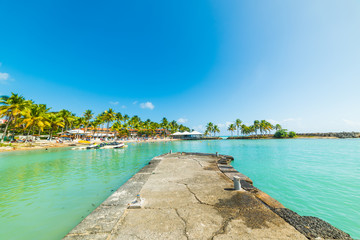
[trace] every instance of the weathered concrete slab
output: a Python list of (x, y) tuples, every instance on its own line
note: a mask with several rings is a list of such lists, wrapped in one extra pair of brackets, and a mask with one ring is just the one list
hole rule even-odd
[(123, 185), (116, 191), (88, 216), (67, 235), (64, 239), (69, 240), (106, 239), (107, 239), (123, 215), (129, 204), (136, 196), (140, 191), (160, 162), (162, 157), (159, 157), (154, 159)]
[[(241, 181), (247, 191), (233, 191), (233, 182), (228, 178), (239, 172), (224, 164), (232, 160), (232, 157), (213, 154), (192, 153), (176, 153), (159, 156), (153, 159), (150, 164), (145, 167), (111, 196), (67, 235), (64, 239), (104, 239), (108, 240), (133, 239), (305, 239), (307, 238), (268, 207), (274, 206), (278, 207), (282, 205), (253, 186), (251, 180), (244, 175)], [(134, 209), (128, 208), (128, 204), (134, 200), (138, 193), (143, 200), (142, 208)]]

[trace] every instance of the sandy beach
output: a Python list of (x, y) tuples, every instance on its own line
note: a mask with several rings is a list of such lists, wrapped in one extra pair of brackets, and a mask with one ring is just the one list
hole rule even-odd
[[(27, 151), (44, 149), (55, 148), (61, 148), (68, 147), (81, 146), (90, 145), (87, 143), (80, 143), (76, 140), (72, 142), (68, 142), (58, 143), (54, 141), (46, 141), (30, 143), (11, 143), (11, 146), (6, 146), (0, 147), (0, 152), (21, 151)], [(167, 138), (163, 139), (159, 139), (137, 140), (135, 139), (118, 141), (118, 142), (129, 143), (148, 143), (173, 141), (177, 141), (180, 139), (172, 139)], [(104, 141), (102, 141), (91, 141), (91, 143), (100, 143)], [(110, 142), (112, 141), (107, 141)]]

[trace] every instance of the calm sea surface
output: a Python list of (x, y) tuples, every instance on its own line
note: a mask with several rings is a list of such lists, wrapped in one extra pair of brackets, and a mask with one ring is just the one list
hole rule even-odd
[(217, 152), (234, 156), (233, 167), (251, 178), (256, 186), (278, 200), (284, 205), (300, 214), (320, 217), (348, 233), (355, 238), (360, 238), (360, 139), (293, 139), (291, 140), (230, 140), (208, 141), (187, 141), (163, 143), (129, 144), (129, 148), (117, 150), (98, 150), (76, 151), (65, 149), (38, 150), (25, 152), (0, 153), (0, 239), (34, 239), (39, 240), (60, 239), (120, 186), (139, 170), (153, 157), (169, 151), (192, 151), (212, 153)]

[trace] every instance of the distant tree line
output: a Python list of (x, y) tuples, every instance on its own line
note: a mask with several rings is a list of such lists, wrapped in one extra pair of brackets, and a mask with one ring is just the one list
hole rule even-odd
[[(227, 130), (230, 131), (232, 137), (235, 131), (238, 137), (243, 136), (263, 136), (272, 132), (270, 131), (276, 130), (274, 137), (277, 138), (295, 137), (296, 136), (295, 132), (290, 132), (288, 133), (286, 129), (282, 129), (282, 126), (279, 124), (274, 125), (269, 122), (265, 120), (255, 120), (252, 125), (246, 126), (248, 125), (243, 124), (243, 120), (237, 119), (233, 123), (229, 124)], [(205, 135), (210, 136), (216, 136), (217, 133), (221, 133), (219, 127), (211, 122), (206, 125)]]

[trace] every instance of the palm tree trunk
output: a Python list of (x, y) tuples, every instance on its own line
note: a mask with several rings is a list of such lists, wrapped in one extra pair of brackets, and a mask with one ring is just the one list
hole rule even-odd
[(12, 121), (12, 117), (10, 116), (9, 120), (8, 120), (4, 131), (3, 134), (2, 138), (1, 143), (3, 143), (6, 135), (7, 135), (7, 131), (11, 121)]
[(28, 131), (27, 138), (26, 136), (26, 140), (27, 142), (32, 128), (33, 127), (30, 127)]
[(106, 136), (108, 139), (109, 127), (109, 123), (111, 122), (107, 122), (107, 132)]

